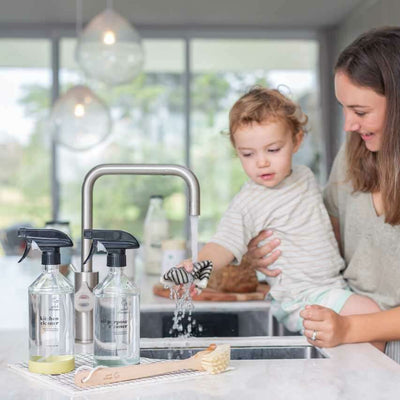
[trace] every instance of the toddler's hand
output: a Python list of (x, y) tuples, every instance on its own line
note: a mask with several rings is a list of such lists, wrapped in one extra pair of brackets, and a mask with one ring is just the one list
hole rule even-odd
[(193, 271), (193, 264), (191, 259), (185, 259), (177, 266), (178, 268), (183, 267), (187, 272), (192, 273)]
[[(193, 272), (193, 268), (194, 268), (193, 264), (192, 259), (185, 259), (185, 260), (181, 262), (178, 266), (178, 268), (184, 268), (186, 272), (191, 273)], [(190, 296), (192, 297), (200, 294), (201, 293), (201, 289), (196, 287), (194, 284), (191, 284), (190, 289)], [(182, 285), (174, 287), (176, 290), (180, 290), (182, 287)]]
[[(191, 274), (193, 271), (193, 264), (191, 259), (186, 259), (175, 267), (170, 268), (166, 273), (161, 276), (160, 280), (165, 286), (174, 288), (175, 292), (179, 293), (183, 292), (183, 285), (189, 282), (189, 278), (188, 274)], [(191, 284), (189, 290), (190, 296), (198, 295), (201, 291), (193, 284)]]
[(171, 287), (175, 286), (175, 290), (179, 291), (182, 290), (183, 285), (193, 281), (193, 283), (190, 287), (190, 294), (192, 295), (199, 294), (207, 285), (213, 266), (212, 261), (201, 261), (194, 264), (189, 260), (185, 260), (176, 267), (172, 268), (163, 275), (161, 277), (160, 281), (166, 286)]

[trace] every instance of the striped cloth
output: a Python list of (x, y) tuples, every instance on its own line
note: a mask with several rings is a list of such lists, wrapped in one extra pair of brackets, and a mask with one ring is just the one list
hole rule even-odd
[(206, 288), (208, 283), (213, 266), (212, 262), (208, 260), (204, 261), (196, 262), (193, 265), (193, 271), (190, 273), (185, 270), (184, 267), (174, 267), (169, 270), (160, 278), (160, 282), (166, 286), (171, 287), (175, 285), (179, 285), (189, 283), (191, 280), (195, 286), (200, 289)]

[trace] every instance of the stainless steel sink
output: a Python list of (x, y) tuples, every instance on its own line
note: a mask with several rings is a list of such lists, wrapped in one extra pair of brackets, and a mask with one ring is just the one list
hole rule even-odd
[[(310, 359), (327, 358), (327, 356), (320, 350), (312, 346), (302, 345), (297, 346), (265, 346), (243, 347), (231, 347), (231, 360), (245, 360), (268, 359)], [(190, 357), (204, 348), (150, 348), (146, 349), (141, 349), (141, 356), (144, 357), (158, 359), (185, 359)]]
[[(292, 336), (298, 334), (289, 331), (271, 315), (269, 308), (259, 310), (245, 310), (225, 311), (197, 310), (192, 313), (192, 320), (196, 320), (196, 325), (192, 332), (192, 336), (199, 337), (237, 337), (260, 336)], [(158, 338), (175, 337), (177, 332), (171, 331), (172, 325), (173, 311), (141, 310), (140, 335), (143, 338)], [(188, 323), (183, 321), (184, 325)]]

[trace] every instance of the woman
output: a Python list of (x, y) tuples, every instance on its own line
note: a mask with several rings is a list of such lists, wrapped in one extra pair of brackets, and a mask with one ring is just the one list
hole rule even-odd
[[(345, 343), (400, 340), (400, 254), (400, 28), (390, 27), (370, 31), (360, 36), (341, 53), (335, 67), (335, 94), (344, 111), (344, 128), (348, 135), (346, 143), (339, 152), (334, 163), (324, 197), (333, 228), (347, 266), (343, 273), (353, 291), (374, 299), (383, 311), (373, 314), (341, 316), (329, 309), (316, 305), (308, 306), (302, 312), (304, 333), (310, 342), (320, 347), (330, 347)], [(281, 271), (269, 271), (267, 267), (279, 256), (278, 243), (269, 243), (257, 249), (257, 243), (274, 233), (264, 232), (250, 242), (247, 259), (268, 276), (276, 276)], [(391, 341), (385, 351), (400, 363), (400, 347)], [(259, 258), (269, 253), (269, 258)]]

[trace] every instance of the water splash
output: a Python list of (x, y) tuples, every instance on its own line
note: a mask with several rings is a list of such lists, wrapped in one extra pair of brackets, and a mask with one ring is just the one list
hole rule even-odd
[[(196, 332), (201, 333), (203, 328), (192, 315), (192, 311), (194, 310), (194, 306), (190, 291), (193, 281), (193, 277), (189, 274), (189, 282), (179, 287), (174, 287), (170, 288), (170, 298), (175, 301), (176, 305), (173, 318), (173, 325), (169, 332), (171, 336), (182, 338), (188, 338), (193, 336)], [(198, 258), (198, 216), (190, 216), (191, 246), (191, 256), (193, 264)]]
[(170, 288), (170, 298), (175, 301), (176, 306), (174, 311), (172, 328), (170, 329), (169, 334), (174, 337), (185, 338), (191, 337), (195, 331), (196, 325), (198, 331), (201, 332), (202, 328), (193, 317), (192, 312), (194, 310), (194, 306), (190, 291), (192, 285), (193, 279), (190, 275), (189, 282), (179, 287), (174, 287)]
[(169, 333), (172, 337), (177, 337), (185, 339), (195, 336), (203, 331), (203, 327), (197, 322), (192, 313), (194, 309), (193, 301), (190, 292), (191, 287), (193, 283), (193, 278), (190, 274), (189, 278), (189, 282), (178, 287), (174, 287), (170, 288), (170, 298), (175, 301), (176, 306), (175, 307), (174, 314), (172, 318), (172, 326)]

